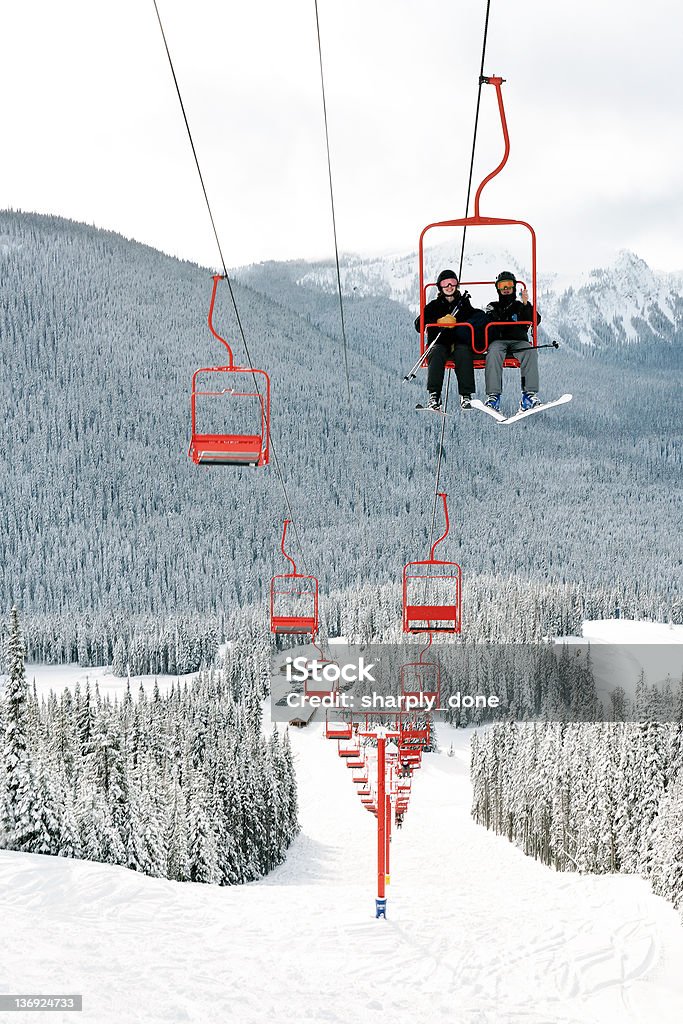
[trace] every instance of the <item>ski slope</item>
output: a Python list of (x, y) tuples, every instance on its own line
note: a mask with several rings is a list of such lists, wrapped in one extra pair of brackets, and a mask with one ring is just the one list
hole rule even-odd
[[(561, 875), (529, 859), (507, 841), (475, 825), (470, 819), (469, 732), (438, 725), (441, 754), (427, 754), (414, 778), (410, 808), (402, 830), (393, 832), (387, 921), (374, 920), (376, 820), (361, 807), (346, 765), (316, 723), (290, 734), (297, 766), (302, 830), (285, 863), (264, 880), (242, 887), (222, 888), (148, 878), (118, 867), (0, 851), (1, 993), (83, 994), (82, 1015), (53, 1013), (50, 1020), (96, 1024), (156, 1024), (162, 1022), (265, 1024), (355, 1024), (405, 1020), (420, 1024), (676, 1024), (683, 1020), (683, 927), (675, 910), (637, 877)], [(614, 641), (616, 629), (654, 643), (655, 635), (629, 625), (585, 624), (583, 634)], [(51, 683), (75, 684), (65, 667), (48, 673)], [(39, 693), (48, 687), (44, 667), (30, 666)], [(34, 1022), (34, 1014), (18, 1012), (7, 1020)]]
[[(0, 851), (0, 917), (4, 939), (0, 971), (0, 991), (16, 993), (83, 993), (85, 1010), (79, 1020), (102, 1024), (174, 1022), (318, 1022), (328, 1024), (394, 1019), (471, 1024), (625, 1024), (674, 1024), (683, 1019), (683, 929), (674, 910), (639, 878), (562, 876), (530, 860), (504, 840), (474, 825), (469, 818), (468, 733), (439, 728), (442, 745), (455, 741), (456, 755), (424, 755), (425, 767), (416, 773), (410, 809), (402, 830), (394, 834), (387, 922), (374, 920), (374, 818), (361, 808), (346, 766), (317, 726), (292, 735), (299, 776), (302, 831), (286, 863), (261, 882), (227, 889), (150, 879), (117, 867)], [(18, 1022), (33, 1015), (16, 1013), (11, 1020)]]

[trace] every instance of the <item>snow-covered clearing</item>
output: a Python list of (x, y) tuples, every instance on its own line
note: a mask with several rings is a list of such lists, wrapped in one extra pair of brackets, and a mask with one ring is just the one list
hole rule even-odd
[[(470, 821), (469, 733), (438, 725), (441, 755), (426, 755), (414, 781), (410, 808), (403, 829), (394, 833), (387, 921), (374, 920), (376, 820), (361, 807), (344, 762), (316, 724), (291, 734), (298, 772), (302, 830), (285, 864), (259, 883), (229, 889), (146, 878), (117, 867), (0, 851), (1, 993), (83, 993), (82, 1021), (103, 1024), (314, 1022), (324, 1024), (410, 1020), (412, 1024), (675, 1024), (683, 1020), (683, 928), (674, 909), (636, 877), (559, 875), (524, 856), (519, 850)], [(11, 1021), (34, 1021), (34, 1015), (19, 1012)], [(73, 1015), (54, 1013), (50, 1020), (73, 1021)], [(31, 666), (41, 693), (44, 676)], [(455, 756), (444, 753), (453, 741)]]
[(590, 647), (592, 671), (595, 679), (597, 695), (606, 709), (610, 706), (609, 695), (617, 685), (622, 687), (628, 697), (634, 699), (639, 676), (644, 672), (646, 684), (662, 686), (668, 678), (673, 682), (680, 680), (683, 668), (683, 625), (645, 622), (625, 619), (585, 620), (582, 625), (582, 637), (562, 637), (557, 644), (570, 644), (586, 652)]
[[(26, 677), (29, 688), (35, 686), (38, 697), (47, 697), (52, 690), (59, 694), (66, 688), (73, 691), (78, 683), (83, 693), (88, 682), (93, 694), (96, 684), (102, 697), (121, 697), (125, 692), (128, 678), (114, 675), (111, 666), (84, 667), (74, 664), (52, 665), (36, 664), (27, 662), (25, 666)], [(156, 680), (161, 693), (166, 693), (173, 683), (191, 683), (196, 677), (196, 673), (186, 675), (162, 676), (143, 675), (130, 677), (131, 695), (136, 699), (141, 685), (147, 695), (151, 697)], [(4, 677), (0, 676), (0, 684)]]

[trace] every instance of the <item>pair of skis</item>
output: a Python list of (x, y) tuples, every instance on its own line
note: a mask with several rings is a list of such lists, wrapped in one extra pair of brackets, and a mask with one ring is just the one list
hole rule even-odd
[[(506, 417), (503, 413), (488, 407), (478, 399), (471, 399), (471, 409), (486, 413), (499, 423), (510, 424), (527, 417), (554, 407), (565, 404), (571, 401), (573, 396), (570, 394), (564, 394), (555, 400), (543, 403), (525, 411), (520, 411), (510, 416)], [(424, 411), (433, 412), (440, 415), (451, 415), (451, 413), (447, 413), (440, 409), (433, 410), (426, 406), (419, 404), (415, 407), (419, 411)]]

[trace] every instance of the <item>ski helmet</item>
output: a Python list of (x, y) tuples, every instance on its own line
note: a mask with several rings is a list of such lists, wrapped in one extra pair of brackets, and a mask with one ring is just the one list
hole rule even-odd
[(449, 269), (445, 269), (439, 273), (436, 283), (441, 291), (441, 285), (443, 281), (451, 279), (456, 281), (456, 283), (459, 283), (458, 276), (453, 270)]
[(517, 280), (514, 273), (510, 271), (504, 271), (499, 273), (497, 277), (495, 282), (497, 290), (500, 283), (504, 281), (511, 281), (515, 288), (517, 284)]

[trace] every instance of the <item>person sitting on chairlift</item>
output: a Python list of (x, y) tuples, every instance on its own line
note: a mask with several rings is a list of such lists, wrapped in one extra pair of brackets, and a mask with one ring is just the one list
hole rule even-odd
[[(444, 269), (437, 277), (438, 296), (424, 306), (424, 324), (435, 324), (426, 330), (428, 344), (435, 342), (428, 357), (428, 371), (427, 386), (429, 394), (429, 408), (436, 411), (442, 408), (441, 395), (446, 364), (450, 359), (454, 362), (460, 398), (460, 405), (463, 410), (471, 409), (470, 400), (476, 388), (474, 374), (472, 340), (472, 333), (469, 328), (459, 327), (458, 324), (469, 323), (480, 329), (484, 321), (484, 313), (471, 305), (469, 292), (460, 293), (458, 277), (452, 269)], [(420, 316), (415, 321), (415, 329), (420, 331)]]
[[(521, 371), (521, 386), (522, 390), (519, 412), (527, 411), (542, 404), (538, 396), (539, 385), (538, 354), (528, 336), (529, 327), (516, 321), (533, 321), (533, 307), (529, 300), (527, 288), (523, 284), (520, 299), (516, 296), (517, 282), (515, 275), (510, 271), (502, 271), (496, 279), (497, 300), (489, 304), (486, 309), (487, 323), (510, 322), (511, 326), (494, 326), (489, 329), (485, 368), (486, 406), (496, 411), (500, 411), (504, 359), (509, 355), (519, 360)], [(537, 325), (542, 320), (537, 313)]]

